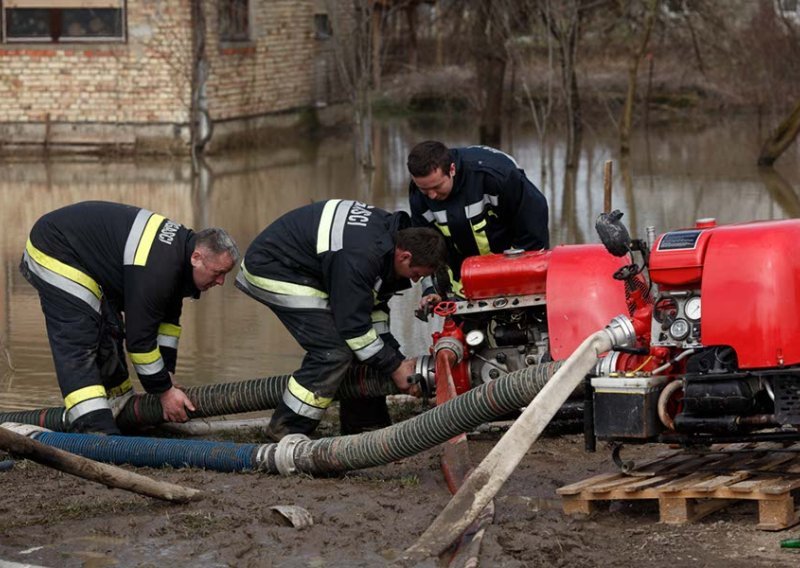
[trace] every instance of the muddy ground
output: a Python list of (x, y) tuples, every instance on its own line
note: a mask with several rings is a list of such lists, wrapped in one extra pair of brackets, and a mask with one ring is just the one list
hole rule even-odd
[[(417, 539), (448, 501), (449, 494), (439, 467), (439, 450), (435, 449), (399, 462), (329, 478), (296, 477), (286, 478), (254, 473), (228, 474), (197, 470), (136, 469), (142, 474), (206, 491), (204, 500), (184, 505), (173, 505), (91, 483), (27, 461), (18, 461), (12, 470), (0, 473), (0, 567), (4, 561), (54, 567), (163, 566), (322, 567), (386, 566)], [(659, 525), (657, 504), (647, 501), (618, 502), (582, 520), (563, 515), (556, 488), (615, 468), (605, 446), (588, 455), (578, 434), (544, 438), (534, 445), (496, 499), (496, 518), (484, 536), (479, 565), (512, 567), (559, 566), (671, 567), (780, 568), (800, 565), (800, 550), (780, 549), (780, 540), (800, 533), (797, 528), (775, 533), (758, 531), (755, 503), (735, 504), (694, 524), (679, 526)], [(273, 505), (296, 505), (309, 510), (315, 524), (301, 530), (286, 525), (269, 507)], [(477, 464), (501, 434), (483, 434), (470, 439), (471, 460)], [(664, 447), (627, 448), (624, 458), (640, 459), (657, 455)]]

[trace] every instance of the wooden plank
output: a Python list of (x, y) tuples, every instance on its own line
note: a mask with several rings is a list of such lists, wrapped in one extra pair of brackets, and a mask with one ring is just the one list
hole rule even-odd
[(627, 485), (624, 489), (625, 492), (632, 492), (649, 488), (659, 485), (666, 481), (674, 480), (674, 475), (663, 475), (647, 478), (643, 478), (639, 481)]
[(714, 491), (720, 488), (748, 479), (751, 475), (749, 472), (736, 472), (729, 475), (719, 475), (707, 481), (696, 484), (692, 488), (693, 491), (704, 492)]
[(600, 474), (595, 476), (563, 487), (556, 490), (556, 493), (560, 495), (571, 495), (579, 493), (585, 488), (597, 483), (612, 479), (620, 478), (624, 475), (619, 472), (612, 472), (610, 473)]
[(698, 471), (697, 472), (682, 476), (657, 488), (660, 493), (672, 493), (677, 492), (701, 482), (712, 479), (717, 476), (713, 473)]

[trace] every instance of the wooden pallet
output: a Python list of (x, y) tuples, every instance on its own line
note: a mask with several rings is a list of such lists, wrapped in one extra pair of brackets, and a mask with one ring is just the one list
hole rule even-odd
[(714, 445), (705, 453), (678, 451), (638, 464), (632, 474), (618, 472), (602, 474), (558, 489), (564, 512), (571, 515), (585, 515), (594, 511), (599, 501), (658, 499), (661, 523), (682, 524), (694, 521), (740, 500), (754, 500), (758, 502), (759, 530), (782, 530), (800, 522), (800, 514), (796, 509), (792, 491), (800, 487), (800, 442), (787, 446), (778, 443)]

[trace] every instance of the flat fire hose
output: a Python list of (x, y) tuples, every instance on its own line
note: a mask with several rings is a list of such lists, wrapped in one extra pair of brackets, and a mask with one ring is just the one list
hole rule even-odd
[(450, 547), (475, 520), (481, 517), (485, 509), (564, 402), (596, 364), (598, 356), (616, 346), (631, 346), (636, 340), (633, 325), (626, 316), (621, 315), (614, 318), (609, 325), (586, 338), (550, 379), (507, 432), (478, 466), (471, 473), (448, 504), (415, 543), (407, 549), (399, 562), (407, 566), (433, 556), (437, 556)]
[[(451, 568), (466, 566), (477, 566), (481, 542), (486, 526), (492, 523), (494, 515), (494, 501), (490, 501), (480, 516), (466, 528), (455, 544), (440, 554), (439, 559)], [(442, 444), (443, 452), (441, 460), (441, 467), (451, 494), (455, 495), (472, 470), (466, 433), (461, 433)], [(456, 354), (447, 348), (438, 350), (435, 362), (436, 404), (441, 405), (457, 396), (456, 390), (451, 370), (456, 363)]]

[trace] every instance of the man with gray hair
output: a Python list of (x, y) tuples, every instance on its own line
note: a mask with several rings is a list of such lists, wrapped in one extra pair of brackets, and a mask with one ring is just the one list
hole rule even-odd
[(195, 410), (189, 398), (173, 381), (181, 329), (179, 322), (184, 297), (199, 298), (201, 292), (224, 283), (225, 277), (239, 259), (238, 247), (224, 230), (215, 228), (195, 232), (163, 216), (141, 208), (115, 203), (94, 201), (74, 204), (48, 213), (36, 222), (28, 239), (20, 267), (22, 274), (38, 291), (59, 384), (66, 406), (65, 421), (70, 431), (119, 434), (114, 418), (133, 391), (126, 364), (123, 340), (141, 383), (146, 392), (160, 396), (165, 421), (182, 422), (188, 419), (187, 411)]

